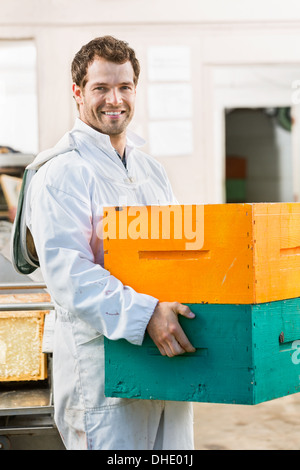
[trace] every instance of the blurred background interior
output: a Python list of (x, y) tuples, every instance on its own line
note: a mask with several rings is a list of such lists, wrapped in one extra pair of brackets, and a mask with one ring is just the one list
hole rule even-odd
[[(130, 128), (146, 139), (145, 150), (164, 165), (180, 203), (272, 202), (296, 202), (300, 199), (300, 3), (296, 0), (277, 1), (203, 0), (84, 0), (0, 0), (0, 224), (1, 282), (20, 282), (9, 263), (8, 245), (24, 168), (38, 152), (54, 145), (73, 125), (77, 112), (71, 89), (70, 65), (74, 55), (82, 45), (97, 36), (109, 34), (127, 41), (136, 51), (141, 64), (141, 77), (138, 85), (136, 114)], [(26, 428), (19, 445), (15, 435), (15, 447), (25, 445)], [(62, 446), (54, 435), (54, 446)]]

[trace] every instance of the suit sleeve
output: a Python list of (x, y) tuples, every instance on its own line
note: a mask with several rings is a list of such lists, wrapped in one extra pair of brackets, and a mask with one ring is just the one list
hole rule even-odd
[(91, 208), (87, 201), (77, 195), (72, 195), (48, 184), (42, 184), (36, 196), (31, 199), (30, 208), (27, 223), (33, 235), (44, 279), (54, 302), (60, 307), (68, 311), (70, 315), (75, 315), (108, 338), (114, 340), (123, 338), (134, 344), (142, 344), (145, 330), (154, 310), (158, 300), (150, 296), (136, 292), (129, 286), (125, 286), (115, 277), (94, 261), (94, 255), (90, 245), (93, 229)]

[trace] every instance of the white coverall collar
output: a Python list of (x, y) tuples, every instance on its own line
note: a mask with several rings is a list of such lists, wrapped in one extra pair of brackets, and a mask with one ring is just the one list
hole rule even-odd
[[(123, 164), (117, 156), (111, 144), (109, 136), (101, 133), (93, 129), (77, 117), (73, 129), (62, 137), (55, 147), (43, 151), (38, 154), (33, 161), (33, 162), (26, 167), (29, 170), (36, 170), (46, 162), (55, 156), (59, 155), (61, 153), (65, 153), (74, 149), (74, 143), (70, 137), (72, 133), (78, 131), (92, 139), (98, 147), (106, 149), (108, 155), (123, 168)], [(127, 129), (126, 156), (127, 160), (131, 150), (137, 147), (143, 146), (145, 143), (144, 139), (140, 137), (131, 131)]]
[[(114, 150), (111, 144), (109, 136), (98, 131), (94, 129), (85, 123), (80, 119), (76, 118), (75, 124), (73, 130), (74, 131), (78, 130), (83, 132), (87, 134), (101, 147), (105, 147), (110, 150)], [(130, 130), (126, 130), (126, 135), (127, 139), (126, 144), (127, 156), (131, 149), (136, 147), (140, 147), (146, 144), (145, 140)]]

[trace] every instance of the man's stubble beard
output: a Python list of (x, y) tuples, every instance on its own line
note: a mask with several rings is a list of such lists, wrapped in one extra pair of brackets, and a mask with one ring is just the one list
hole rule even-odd
[(130, 112), (126, 110), (126, 115), (125, 119), (122, 120), (122, 122), (118, 122), (118, 120), (106, 123), (105, 121), (107, 118), (103, 117), (102, 112), (98, 111), (96, 115), (97, 117), (97, 121), (96, 119), (95, 125), (92, 125), (95, 129), (104, 134), (113, 136), (121, 134), (125, 132), (133, 117), (133, 112), (134, 111)]

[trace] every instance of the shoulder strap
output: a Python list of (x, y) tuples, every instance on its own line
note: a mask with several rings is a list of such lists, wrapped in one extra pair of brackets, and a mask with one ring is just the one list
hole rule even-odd
[(26, 195), (28, 187), (33, 176), (37, 170), (25, 169), (19, 197), (17, 210), (12, 231), (11, 254), (12, 263), (16, 271), (22, 274), (28, 275), (34, 271), (39, 267), (39, 262), (31, 233), (26, 225), (25, 214)]
[(26, 224), (26, 216), (25, 212), (26, 200), (29, 185), (34, 175), (39, 169), (43, 165), (50, 160), (58, 155), (65, 154), (73, 150), (77, 150), (73, 141), (71, 134), (67, 132), (54, 148), (41, 152), (30, 165), (27, 166), (24, 172), (22, 184), (18, 201), (18, 205), (12, 231), (11, 250), (11, 259), (15, 270), (21, 274), (27, 275), (35, 271), (39, 266), (39, 262), (32, 235)]

